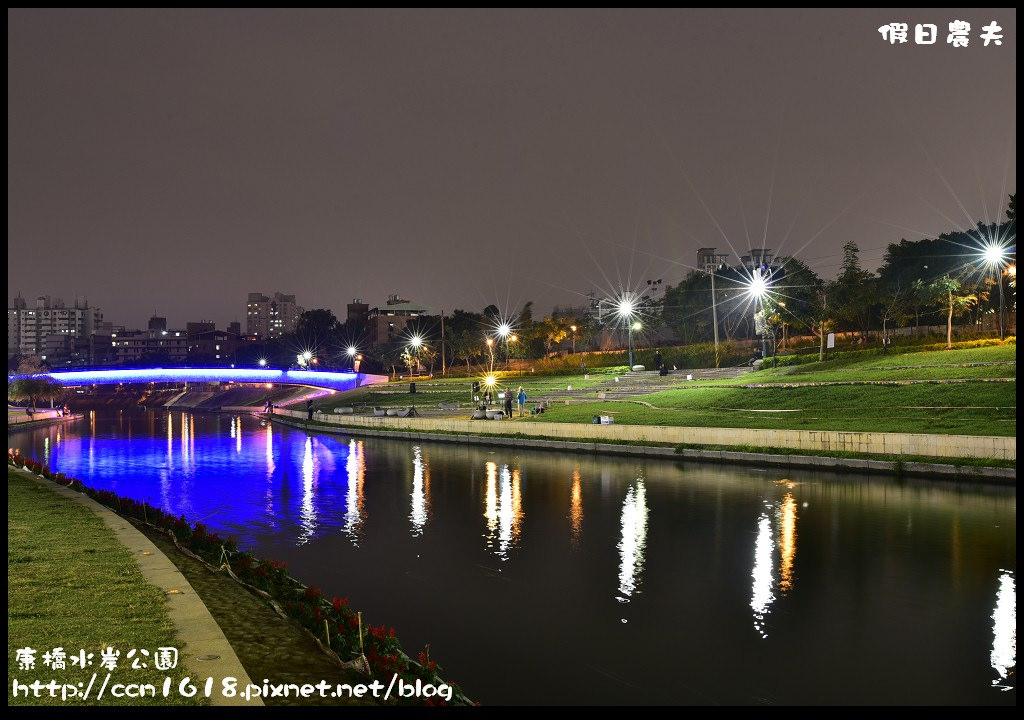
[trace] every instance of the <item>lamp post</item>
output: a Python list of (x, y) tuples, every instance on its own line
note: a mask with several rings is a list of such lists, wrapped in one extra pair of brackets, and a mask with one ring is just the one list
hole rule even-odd
[(755, 299), (755, 332), (756, 330), (756, 317), (759, 310), (762, 315), (762, 327), (761, 331), (762, 345), (762, 361), (767, 357), (767, 332), (763, 326), (764, 322), (764, 306), (763, 299), (768, 289), (767, 279), (763, 276), (760, 268), (756, 268), (748, 285), (748, 293)]
[(1005, 250), (1002, 246), (994, 244), (988, 244), (984, 251), (984, 258), (987, 264), (993, 268), (995, 279), (999, 286), (999, 332), (1001, 340), (1005, 340), (1004, 317), (1004, 300), (1002, 274), (1003, 264), (1005, 257)]
[(512, 330), (511, 326), (507, 322), (503, 322), (498, 326), (497, 331), (498, 336), (502, 339), (506, 358), (506, 371), (508, 370), (509, 364), (509, 350), (508, 345)]
[(719, 334), (715, 285), (715, 275), (718, 265), (714, 263), (705, 265), (705, 269), (709, 272), (711, 279), (711, 294), (713, 321), (713, 328), (715, 355), (715, 364), (716, 368), (720, 367)]
[(630, 370), (632, 371), (634, 362), (632, 339), (633, 330), (640, 330), (642, 326), (640, 322), (637, 322), (630, 323), (628, 335), (629, 357)]
[[(414, 335), (410, 340), (409, 347), (410, 351), (409, 353), (411, 362), (414, 361), (416, 366), (416, 370), (418, 370), (419, 360), (418, 361), (419, 351), (423, 344), (422, 336)], [(410, 375), (413, 375), (413, 369), (411, 366), (410, 371)]]
[(577, 326), (575, 325), (571, 325), (572, 337), (572, 353), (575, 354), (575, 345)]
[(636, 302), (631, 294), (625, 294), (616, 301), (616, 313), (619, 318), (628, 325), (629, 370), (632, 371), (634, 363), (632, 343), (632, 334), (634, 329), (640, 329), (640, 323), (635, 321), (636, 309)]

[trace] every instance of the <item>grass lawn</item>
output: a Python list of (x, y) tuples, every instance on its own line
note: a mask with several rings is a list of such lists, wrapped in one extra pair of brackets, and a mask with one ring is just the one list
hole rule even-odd
[(535, 420), (559, 422), (589, 422), (594, 414), (612, 414), (617, 423), (685, 426), (806, 429), (1012, 436), (1016, 434), (1016, 406), (1015, 383), (977, 383), (944, 385), (930, 384), (901, 386), (843, 386), (780, 388), (704, 387), (666, 391), (643, 396), (640, 400), (655, 407), (649, 407), (634, 401), (614, 401), (555, 406)]
[[(93, 512), (41, 486), (21, 472), (8, 467), (8, 585), (9, 705), (78, 705), (201, 704), (200, 698), (182, 698), (172, 691), (170, 698), (120, 699), (106, 695), (98, 702), (94, 701), (107, 671), (100, 666), (100, 652), (109, 646), (122, 652), (110, 683), (151, 683), (159, 689), (166, 676), (173, 677), (173, 688), (186, 675), (180, 663), (177, 670), (131, 669), (132, 660), (124, 659), (130, 649), (148, 649), (152, 655), (157, 647), (179, 647), (162, 592), (145, 581), (130, 553)], [(98, 674), (89, 701), (11, 697), (12, 680), (88, 684), (93, 673)], [(67, 669), (52, 670), (43, 665), (42, 653), (60, 647), (68, 654)], [(31, 647), (37, 651), (34, 670), (20, 670), (15, 657), (15, 649)], [(84, 671), (71, 666), (70, 656), (82, 650), (93, 655), (93, 665)]]
[[(575, 398), (588, 402), (566, 406), (558, 403), (536, 420), (587, 423), (596, 414), (613, 414), (619, 423), (693, 426), (890, 431), (956, 434), (1016, 435), (1016, 350), (1014, 345), (981, 348), (888, 354), (867, 351), (847, 354), (833, 360), (760, 370), (732, 379), (686, 381), (676, 374), (661, 382), (677, 382), (680, 387), (622, 400), (598, 401), (597, 392), (610, 388), (613, 376), (625, 374), (625, 368), (603, 368), (589, 375), (508, 377), (499, 381), (500, 385), (525, 386), (529, 401), (548, 391), (573, 386)], [(330, 408), (361, 403), (366, 405), (435, 407), (442, 402), (470, 403), (470, 379), (417, 380), (417, 394), (409, 394), (407, 382), (356, 390), (322, 399), (318, 406)], [(754, 384), (824, 383), (904, 380), (962, 380), (978, 382), (897, 386), (748, 387)], [(981, 382), (998, 378), (1015, 382)], [(974, 363), (1004, 363), (967, 366)]]
[[(409, 394), (409, 380), (361, 388), (324, 397), (314, 401), (315, 409), (365, 404), (369, 406), (408, 406), (414, 402), (418, 405), (435, 407), (442, 402), (470, 403), (472, 399), (471, 387), (474, 380), (482, 380), (482, 376), (471, 378), (450, 378), (416, 379), (417, 393)], [(513, 373), (503, 377), (499, 375), (495, 391), (495, 402), (497, 402), (497, 392), (511, 386), (516, 389), (521, 385), (530, 397), (555, 389), (566, 389), (570, 384), (573, 388), (586, 389), (596, 386), (626, 371), (625, 366), (618, 368), (601, 368), (585, 378), (581, 375), (549, 375), (543, 376)]]
[[(876, 380), (997, 378), (1015, 378), (1015, 347), (1004, 346), (958, 350), (882, 355), (878, 354), (775, 368), (768, 368), (742, 377), (742, 383), (769, 382), (810, 382)], [(993, 365), (970, 367), (959, 367), (969, 363), (998, 363), (1014, 363), (1010, 365)], [(733, 384), (737, 381), (726, 381)]]

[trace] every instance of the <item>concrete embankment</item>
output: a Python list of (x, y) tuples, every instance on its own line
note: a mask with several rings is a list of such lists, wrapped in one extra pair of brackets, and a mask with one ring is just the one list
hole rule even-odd
[[(951, 463), (943, 463), (940, 456), (935, 456), (935, 462), (919, 462), (863, 457), (853, 458), (829, 456), (827, 447), (813, 448), (814, 454), (765, 453), (726, 449), (722, 446), (739, 445), (736, 441), (717, 444), (712, 448), (676, 448), (695, 441), (663, 442), (648, 440), (649, 445), (616, 431), (631, 429), (639, 432), (661, 429), (642, 426), (606, 426), (553, 423), (519, 423), (492, 421), (466, 421), (430, 418), (371, 418), (347, 416), (335, 417), (317, 414), (314, 423), (305, 422), (306, 413), (277, 409), (273, 421), (303, 429), (334, 433), (484, 445), (633, 456), (681, 461), (692, 460), (799, 469), (826, 469), (833, 471), (919, 476), (955, 480), (982, 481), (1003, 484), (1015, 484), (1016, 468), (955, 465), (953, 461), (966, 455), (949, 455)], [(1010, 441), (1010, 459), (1016, 459), (1014, 438), (987, 438)], [(670, 428), (677, 431), (706, 430), (702, 428)], [(455, 429), (451, 423), (463, 423), (470, 427)], [(921, 452), (898, 453), (910, 456), (929, 455)], [(744, 430), (726, 429), (733, 434)], [(813, 436), (821, 433), (806, 431)]]
[(17, 411), (8, 410), (8, 432), (12, 431), (58, 424), (82, 418), (82, 414), (59, 415), (57, 410), (48, 409), (35, 411), (32, 415), (26, 414), (22, 408)]

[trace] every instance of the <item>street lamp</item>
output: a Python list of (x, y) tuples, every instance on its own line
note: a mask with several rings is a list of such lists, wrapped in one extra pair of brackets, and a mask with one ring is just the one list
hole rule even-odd
[(577, 325), (571, 325), (572, 337), (572, 353), (575, 354), (575, 342), (577, 329)]
[(984, 249), (983, 256), (985, 261), (993, 270), (995, 278), (999, 286), (999, 332), (1001, 341), (1005, 339), (1004, 320), (1004, 302), (1002, 272), (1006, 254), (1005, 247), (994, 243), (988, 243)]
[(490, 361), (489, 368), (490, 372), (494, 370), (494, 353), (493, 349), (494, 343), (494, 339), (488, 336), (486, 339), (486, 344), (489, 354)]
[(258, 361), (259, 366), (262, 367), (266, 367), (267, 363), (267, 362), (266, 358), (260, 358)]
[(629, 293), (620, 297), (615, 304), (615, 312), (620, 319), (628, 325), (629, 370), (632, 371), (634, 363), (632, 340), (632, 330), (640, 328), (640, 322), (634, 322), (637, 309), (636, 302)]
[[(764, 310), (763, 299), (768, 290), (768, 279), (764, 277), (760, 268), (756, 268), (753, 272), (747, 288), (747, 293), (754, 299), (756, 308), (759, 307), (762, 314), (762, 325), (764, 322), (763, 314)], [(767, 355), (766, 338), (766, 331), (762, 326), (762, 359), (765, 359)], [(755, 309), (755, 332), (756, 330), (756, 316), (758, 311)]]
[(632, 371), (633, 365), (633, 354), (632, 335), (634, 330), (638, 331), (642, 328), (641, 322), (637, 321), (630, 324), (628, 335), (629, 357), (630, 370)]

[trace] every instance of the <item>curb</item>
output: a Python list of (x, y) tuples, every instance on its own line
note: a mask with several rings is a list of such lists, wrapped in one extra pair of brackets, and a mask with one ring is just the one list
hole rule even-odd
[[(234, 677), (243, 688), (252, 682), (228, 641), (205, 605), (182, 574), (156, 546), (127, 520), (81, 493), (51, 482), (24, 469), (20, 469), (42, 486), (91, 510), (104, 521), (120, 543), (131, 552), (145, 580), (164, 592), (167, 599), (167, 609), (182, 644), (181, 659), (191, 674), (204, 678), (211, 677), (218, 689), (225, 677)], [(212, 706), (263, 706), (259, 697), (246, 701), (242, 692), (234, 697), (225, 697), (214, 691), (209, 699)], [(201, 660), (212, 655), (215, 659)]]

